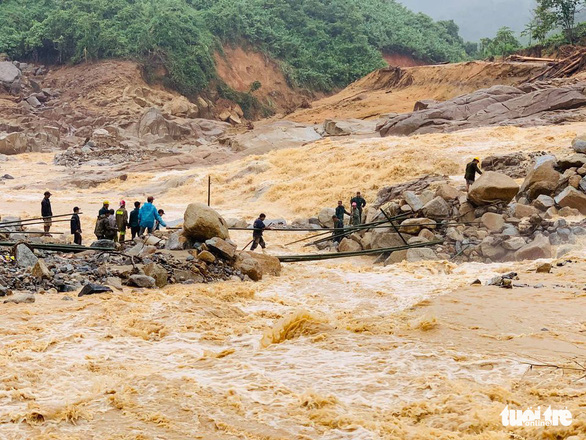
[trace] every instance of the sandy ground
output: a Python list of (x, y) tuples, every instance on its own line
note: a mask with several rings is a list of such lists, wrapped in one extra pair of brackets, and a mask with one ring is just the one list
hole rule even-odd
[[(163, 290), (144, 291), (129, 289), (109, 295), (62, 300), (62, 295), (39, 295), (36, 303), (0, 306), (0, 439), (401, 439), (561, 439), (586, 436), (584, 372), (570, 369), (529, 369), (527, 362), (550, 363), (575, 368), (586, 361), (586, 331), (584, 282), (586, 255), (579, 245), (571, 263), (544, 275), (532, 273), (536, 263), (514, 263), (487, 265), (440, 262), (374, 267), (371, 258), (285, 265), (282, 276), (257, 283), (230, 283), (168, 287)], [(42, 192), (48, 187), (54, 194), (54, 212), (66, 212), (74, 203), (83, 208), (85, 225), (89, 224), (104, 198), (134, 200), (153, 193), (169, 219), (180, 218), (187, 202), (205, 201), (205, 178), (213, 175), (213, 205), (224, 215), (253, 219), (261, 208), (271, 217), (291, 218), (311, 215), (360, 188), (371, 202), (380, 187), (435, 171), (459, 178), (468, 157), (516, 151), (552, 151), (558, 154), (568, 153), (571, 139), (586, 128), (586, 124), (528, 129), (505, 127), (417, 137), (353, 140), (326, 140), (299, 149), (279, 151), (207, 169), (130, 175), (125, 182), (113, 181), (85, 191), (69, 185), (70, 172), (51, 165), (51, 155), (29, 155), (11, 159), (0, 166), (16, 178), (5, 182), (0, 198), (0, 213), (37, 215)], [(518, 410), (540, 405), (571, 409), (574, 419), (570, 427), (505, 428), (499, 415), (506, 405)], [(496, 274), (513, 270), (520, 274), (519, 286), (509, 290), (469, 284), (477, 278), (484, 282)], [(297, 238), (281, 233), (268, 237), (270, 254), (299, 251), (282, 246), (284, 241)], [(233, 239), (242, 246), (250, 239), (247, 233), (235, 233)]]

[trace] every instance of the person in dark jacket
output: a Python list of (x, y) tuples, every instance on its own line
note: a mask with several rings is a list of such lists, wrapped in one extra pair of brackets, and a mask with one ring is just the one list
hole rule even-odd
[(470, 186), (475, 182), (476, 174), (482, 175), (482, 173), (478, 166), (480, 159), (477, 157), (475, 157), (472, 162), (468, 163), (466, 167), (465, 176), (467, 192), (469, 192)]
[(366, 205), (366, 200), (362, 197), (360, 192), (357, 192), (355, 197), (352, 198), (350, 202), (352, 206), (355, 202), (359, 213), (359, 221), (358, 225), (362, 223), (362, 215), (363, 209)]
[(351, 216), (351, 213), (347, 211), (346, 210), (344, 206), (342, 201), (338, 201), (338, 205), (336, 208), (335, 213), (337, 218), (341, 221), (343, 227), (344, 223), (344, 216), (345, 214)]
[(342, 221), (335, 214), (332, 218), (334, 225), (334, 231), (332, 234), (334, 243), (335, 242), (340, 243), (344, 237), (340, 234), (342, 234), (344, 229), (344, 225)]
[(102, 208), (99, 210), (98, 217), (105, 215), (106, 213), (110, 211), (109, 206), (109, 201), (104, 201), (103, 204)]
[(140, 232), (140, 223), (139, 218), (140, 206), (142, 205), (137, 200), (134, 204), (134, 209), (130, 212), (129, 217), (129, 226), (131, 230), (132, 237), (133, 241), (137, 235), (138, 236)]
[(52, 218), (53, 214), (51, 205), (50, 198), (52, 194), (48, 191), (44, 192), (44, 197), (41, 203), (41, 215), (43, 218), (45, 235), (49, 235), (52, 224)]
[(81, 223), (79, 215), (79, 207), (74, 207), (73, 214), (71, 218), (70, 225), (71, 234), (74, 235), (74, 243), (78, 245), (82, 245), (82, 235)]
[(263, 237), (263, 232), (267, 228), (264, 222), (267, 216), (263, 213), (261, 213), (258, 219), (254, 221), (253, 228), (253, 243), (251, 249), (253, 251), (260, 245), (263, 250), (267, 247)]

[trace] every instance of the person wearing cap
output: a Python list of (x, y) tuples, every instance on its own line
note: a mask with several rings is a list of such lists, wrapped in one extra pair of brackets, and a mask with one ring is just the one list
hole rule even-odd
[(41, 215), (43, 219), (44, 225), (44, 229), (45, 235), (49, 235), (52, 224), (52, 218), (53, 214), (51, 205), (50, 198), (52, 194), (48, 191), (44, 192), (44, 197), (41, 203)]
[(155, 221), (158, 221), (161, 226), (166, 227), (166, 224), (163, 220), (158, 213), (157, 208), (153, 205), (154, 197), (149, 196), (146, 203), (141, 207), (139, 213), (140, 235), (144, 235), (144, 232), (152, 233), (154, 229), (155, 225)]
[(359, 212), (359, 221), (358, 226), (362, 221), (362, 215), (363, 209), (366, 205), (366, 203), (365, 199), (361, 196), (361, 192), (357, 192), (355, 197), (353, 197), (350, 202), (352, 206), (355, 203)]
[(477, 156), (471, 162), (467, 164), (465, 173), (466, 187), (467, 192), (469, 192), (470, 187), (475, 181), (476, 173), (482, 175), (482, 173), (478, 166), (480, 160)]
[(351, 216), (351, 213), (347, 211), (343, 205), (343, 204), (342, 200), (338, 201), (338, 206), (336, 207), (335, 214), (338, 219), (342, 222), (342, 227), (344, 223), (344, 216), (345, 214)]
[(361, 223), (361, 211), (358, 206), (357, 202), (352, 202), (351, 213), (351, 225), (354, 226), (359, 226)]
[(70, 222), (70, 229), (71, 233), (74, 237), (74, 243), (81, 246), (82, 244), (82, 236), (81, 223), (79, 215), (79, 207), (74, 207), (72, 216)]
[(103, 204), (102, 208), (99, 210), (98, 217), (102, 216), (106, 214), (106, 212), (109, 212), (109, 201), (104, 201)]
[(134, 209), (130, 212), (129, 217), (129, 226), (131, 230), (132, 240), (133, 240), (139, 235), (140, 231), (139, 213), (141, 204), (137, 201), (134, 201)]
[(118, 241), (121, 243), (125, 241), (125, 234), (128, 224), (129, 217), (127, 211), (125, 207), (125, 200), (120, 200), (120, 206), (116, 212), (116, 223), (119, 234)]
[[(157, 219), (155, 222), (155, 230), (160, 230), (160, 223)], [(162, 217), (165, 213), (163, 209), (159, 209), (158, 212), (159, 215), (162, 219)]]

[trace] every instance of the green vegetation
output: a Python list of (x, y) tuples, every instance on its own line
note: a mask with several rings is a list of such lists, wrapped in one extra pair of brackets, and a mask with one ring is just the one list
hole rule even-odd
[(486, 38), (481, 39), (478, 50), (481, 57), (486, 58), (500, 56), (504, 57), (513, 53), (521, 48), (521, 45), (510, 28), (506, 27), (503, 27), (498, 30), (497, 34), (494, 39)]
[(0, 51), (18, 59), (32, 59), (50, 63), (76, 62), (113, 57), (133, 58), (144, 62), (147, 72), (152, 72), (155, 65), (162, 65), (167, 69), (166, 82), (188, 96), (206, 88), (215, 74), (213, 55), (224, 44), (247, 43), (264, 51), (280, 61), (290, 83), (324, 91), (344, 86), (383, 65), (382, 52), (407, 54), (428, 62), (459, 61), (466, 58), (465, 45), (454, 22), (435, 22), (427, 16), (411, 12), (393, 0), (237, 0), (2, 0), (0, 4)]

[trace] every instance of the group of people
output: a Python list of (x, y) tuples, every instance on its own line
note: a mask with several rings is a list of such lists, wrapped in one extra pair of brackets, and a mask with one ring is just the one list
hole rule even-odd
[[(99, 211), (94, 232), (98, 239), (108, 239), (123, 243), (126, 239), (126, 232), (130, 229), (131, 239), (154, 231), (167, 226), (162, 217), (165, 213), (163, 209), (158, 209), (153, 205), (154, 197), (149, 196), (146, 203), (134, 202), (134, 209), (128, 212), (125, 201), (121, 200), (117, 210), (111, 209), (109, 201), (104, 201), (102, 207)], [(50, 198), (52, 194), (47, 190), (41, 203), (41, 214), (43, 221), (45, 234), (49, 236), (52, 225), (53, 215)], [(82, 245), (82, 231), (80, 215), (80, 208), (75, 206), (70, 221), (70, 231), (73, 236), (74, 244)]]
[[(134, 202), (134, 208), (129, 214), (124, 200), (120, 201), (119, 208), (116, 210), (110, 209), (110, 202), (104, 201), (102, 207), (99, 212), (94, 233), (98, 239), (106, 239), (118, 242), (124, 242), (126, 239), (126, 231), (130, 230), (132, 240), (138, 236), (142, 236), (146, 232), (151, 233), (156, 230), (159, 230), (161, 226), (166, 227), (166, 224), (162, 218), (165, 213), (162, 209), (157, 210), (153, 203), (155, 197), (149, 196), (146, 203), (142, 205), (139, 201)], [(73, 217), (72, 219), (72, 234), (73, 232)]]

